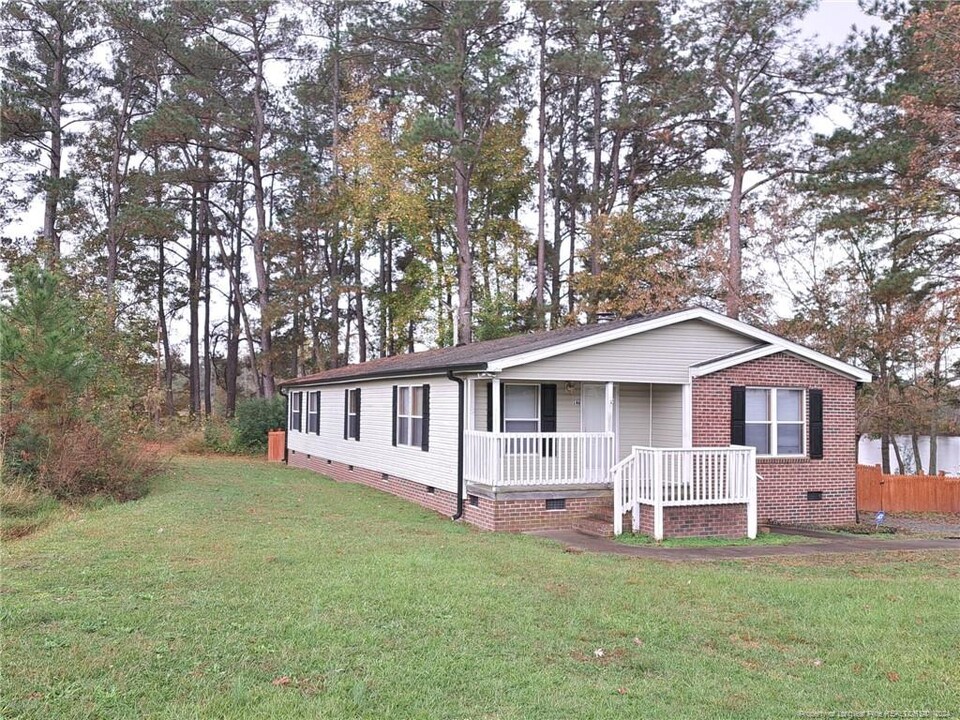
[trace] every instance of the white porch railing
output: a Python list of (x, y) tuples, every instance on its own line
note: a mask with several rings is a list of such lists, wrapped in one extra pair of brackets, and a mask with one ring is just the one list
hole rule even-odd
[(630, 455), (612, 468), (611, 473), (614, 489), (614, 532), (618, 535), (622, 533), (623, 513), (631, 512), (634, 533), (639, 530), (640, 504), (651, 505), (654, 511), (654, 539), (663, 539), (663, 508), (669, 506), (684, 506), (741, 503), (747, 504), (747, 536), (755, 539), (757, 528), (756, 484), (756, 461), (755, 448), (733, 446), (724, 448), (692, 448), (686, 449), (634, 447)]
[(527, 486), (609, 482), (609, 470), (616, 458), (615, 435), (611, 432), (547, 433), (497, 433), (477, 431), (464, 431), (464, 478), (469, 482), (493, 486)]

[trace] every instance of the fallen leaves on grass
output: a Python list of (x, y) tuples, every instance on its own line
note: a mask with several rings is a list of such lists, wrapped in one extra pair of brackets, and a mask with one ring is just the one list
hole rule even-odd
[(272, 685), (280, 687), (285, 687), (291, 684), (291, 678), (287, 676), (281, 676), (276, 678), (272, 681)]
[(886, 676), (889, 682), (897, 682), (901, 679), (899, 673), (892, 671), (886, 673)]

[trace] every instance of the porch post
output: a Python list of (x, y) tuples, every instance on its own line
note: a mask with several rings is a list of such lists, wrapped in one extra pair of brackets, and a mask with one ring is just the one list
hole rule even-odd
[(501, 431), (502, 423), (501, 390), (501, 382), (499, 377), (494, 377), (491, 382), (492, 388), (491, 396), (492, 406), (492, 411), (491, 415), (492, 421), (492, 432), (498, 435)]
[(747, 535), (749, 539), (755, 539), (757, 535), (758, 516), (757, 489), (756, 456), (756, 451), (755, 447), (750, 447), (748, 461), (748, 475), (747, 479), (748, 487), (747, 518)]
[(466, 381), (466, 394), (465, 411), (466, 415), (465, 422), (465, 429), (472, 431), (476, 430), (475, 395), (476, 382), (475, 378), (468, 378)]
[(692, 381), (682, 385), (682, 406), (681, 410), (682, 436), (682, 448), (693, 448), (693, 391)]
[(663, 495), (663, 461), (664, 457), (662, 451), (655, 449), (653, 457), (653, 477), (654, 525), (654, 539), (658, 541), (664, 539)]
[(493, 456), (491, 459), (494, 466), (493, 472), (494, 482), (494, 486), (499, 486), (502, 480), (503, 464), (503, 456), (500, 436), (502, 423), (501, 390), (501, 383), (499, 377), (495, 376), (491, 381), (491, 397), (492, 409), (491, 414), (492, 426), (491, 430), (494, 435), (492, 439)]
[(613, 432), (615, 427), (614, 408), (615, 404), (614, 389), (614, 382), (605, 382), (605, 432)]

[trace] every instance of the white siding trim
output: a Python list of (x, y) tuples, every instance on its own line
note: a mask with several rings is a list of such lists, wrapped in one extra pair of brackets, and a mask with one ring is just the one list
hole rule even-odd
[(779, 344), (774, 345), (772, 344), (747, 352), (741, 353), (697, 366), (690, 369), (690, 374), (691, 378), (697, 378), (747, 362), (781, 352), (783, 352), (787, 349)]
[(687, 448), (693, 447), (693, 402), (692, 383), (687, 383), (682, 388), (682, 447)]

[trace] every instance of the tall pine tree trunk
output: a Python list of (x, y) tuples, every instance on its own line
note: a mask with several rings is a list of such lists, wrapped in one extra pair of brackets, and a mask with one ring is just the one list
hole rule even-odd
[(538, 26), (538, 45), (539, 49), (538, 66), (538, 87), (539, 91), (538, 102), (538, 154), (537, 159), (538, 193), (537, 206), (538, 216), (537, 239), (536, 280), (536, 325), (542, 328), (546, 326), (545, 306), (546, 262), (545, 215), (546, 207), (546, 178), (545, 155), (546, 133), (546, 101), (547, 93), (546, 70), (546, 56), (547, 24), (545, 20), (541, 20)]
[[(458, 82), (454, 91), (454, 116), (455, 132), (459, 142), (454, 160), (454, 205), (457, 246), (458, 302), (456, 318), (458, 344), (469, 344), (472, 340), (472, 312), (473, 298), (472, 294), (473, 272), (469, 227), (469, 172), (467, 163), (464, 157), (466, 133), (466, 109), (462, 82)], [(457, 29), (457, 47), (461, 58), (466, 56), (466, 34), (462, 27)]]
[(729, 317), (738, 319), (741, 313), (742, 297), (742, 251), (741, 228), (741, 211), (745, 170), (744, 145), (744, 124), (740, 94), (735, 86), (731, 91), (731, 98), (734, 120), (733, 130), (732, 183), (728, 209), (729, 254), (727, 278), (726, 312)]
[(52, 73), (49, 94), (49, 104), (48, 109), (50, 124), (49, 168), (46, 184), (44, 211), (43, 235), (50, 264), (54, 266), (59, 264), (61, 253), (61, 240), (57, 227), (61, 188), (63, 131), (62, 120), (66, 76), (65, 59), (65, 39), (59, 25), (55, 23), (55, 29), (50, 47), (52, 55)]

